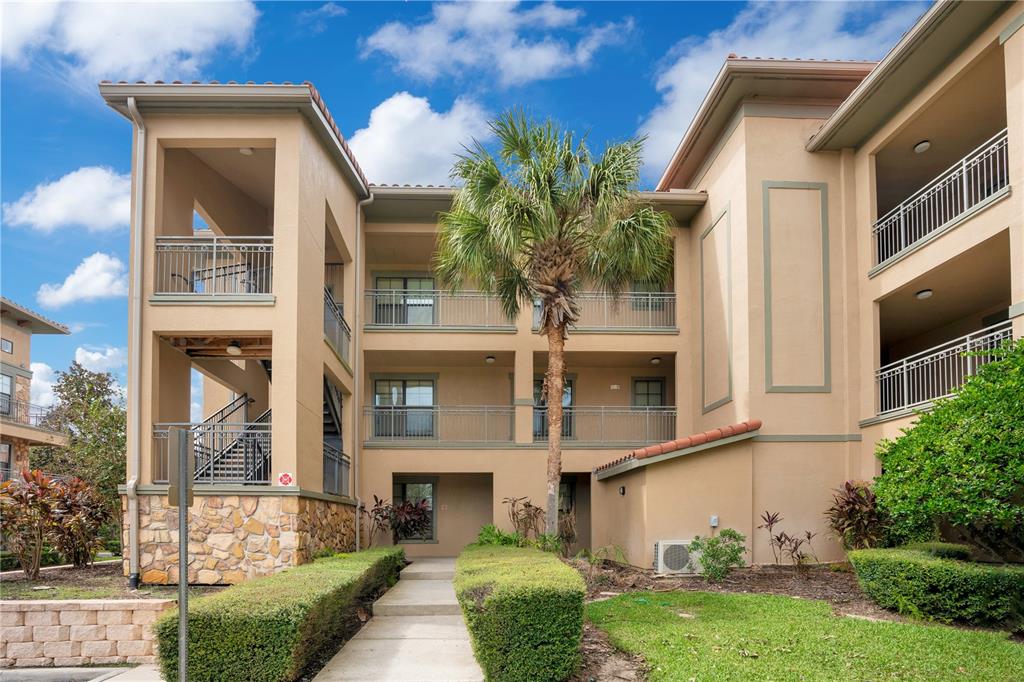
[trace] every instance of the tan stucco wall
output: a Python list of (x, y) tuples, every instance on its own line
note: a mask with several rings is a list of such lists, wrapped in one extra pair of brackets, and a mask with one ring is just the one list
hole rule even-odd
[(13, 342), (13, 353), (0, 352), (0, 362), (25, 370), (29, 370), (31, 361), (31, 333), (11, 322), (6, 318), (0, 318), (0, 336)]

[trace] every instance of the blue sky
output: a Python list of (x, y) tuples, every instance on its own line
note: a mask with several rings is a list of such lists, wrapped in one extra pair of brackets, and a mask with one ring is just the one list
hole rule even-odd
[(33, 339), (34, 401), (47, 403), (53, 374), (76, 358), (90, 368), (113, 372), (124, 381), (127, 330), (128, 178), (130, 167), (130, 125), (102, 103), (95, 86), (100, 79), (314, 81), (372, 182), (444, 183), (453, 154), (472, 137), (487, 138), (486, 120), (507, 107), (520, 106), (589, 134), (594, 145), (639, 134), (648, 135), (644, 183), (653, 185), (725, 57), (731, 52), (747, 56), (861, 59), (880, 59), (928, 5), (924, 3), (433, 3), (289, 2), (175, 3), (125, 5), (61, 3), (4, 3), (0, 62), (0, 198), (3, 204), (0, 250), (1, 293), (71, 327), (70, 337), (43, 336)]

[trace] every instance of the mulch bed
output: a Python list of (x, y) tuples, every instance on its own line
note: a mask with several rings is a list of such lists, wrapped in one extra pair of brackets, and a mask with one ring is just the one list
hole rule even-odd
[[(21, 572), (0, 577), (0, 598), (20, 600), (31, 599), (64, 600), (69, 599), (149, 599), (154, 598), (177, 599), (177, 585), (157, 586), (145, 585), (136, 590), (129, 590), (120, 560), (94, 564), (80, 569), (68, 568), (55, 568), (41, 571), (38, 579), (32, 582)], [(189, 597), (196, 597), (223, 589), (215, 586), (190, 586)]]

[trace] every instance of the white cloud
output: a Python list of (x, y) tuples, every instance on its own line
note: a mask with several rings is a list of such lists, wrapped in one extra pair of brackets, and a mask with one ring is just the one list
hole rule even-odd
[(130, 210), (130, 175), (122, 175), (107, 167), (90, 166), (77, 169), (54, 181), (41, 183), (15, 201), (3, 205), (5, 221), (11, 225), (27, 226), (45, 233), (67, 226), (84, 226), (88, 231), (97, 232), (114, 230), (128, 225)]
[[(599, 48), (622, 42), (633, 29), (632, 19), (598, 25), (582, 25), (583, 11), (578, 9), (564, 9), (549, 1), (521, 10), (517, 2), (484, 2), (434, 3), (430, 19), (420, 23), (389, 22), (363, 41), (363, 56), (381, 53), (394, 59), (397, 70), (426, 81), (449, 75), (460, 75), (472, 69), (496, 74), (501, 84), (507, 86), (560, 76), (573, 69), (586, 68)], [(557, 37), (552, 33), (556, 30), (572, 32), (575, 41)]]
[(33, 374), (30, 387), (30, 403), (46, 407), (53, 405), (55, 401), (55, 396), (53, 391), (53, 387), (57, 379), (55, 371), (48, 364), (40, 362), (32, 362), (29, 367)]
[(480, 105), (467, 98), (458, 98), (447, 113), (434, 111), (426, 98), (416, 97), (406, 92), (398, 92), (373, 109), (367, 127), (357, 130), (348, 142), (371, 181), (393, 183), (446, 184), (456, 155), (474, 138), (483, 140), (489, 137), (488, 115)]
[(735, 53), (743, 56), (836, 59), (880, 59), (925, 8), (921, 5), (820, 2), (816, 3), (753, 3), (739, 13), (728, 27), (699, 38), (690, 37), (679, 42), (665, 58), (666, 65), (657, 76), (656, 86), (663, 100), (647, 115), (639, 131), (649, 136), (646, 151), (645, 177), (653, 181), (659, 177), (728, 54)]
[(47, 308), (57, 308), (79, 301), (92, 301), (105, 298), (113, 298), (127, 295), (128, 288), (126, 267), (123, 262), (114, 256), (97, 252), (85, 258), (61, 284), (45, 283), (37, 290), (36, 298), (39, 304)]
[(182, 79), (196, 76), (220, 49), (243, 50), (250, 44), (259, 14), (252, 2), (161, 2), (157, 3), (91, 2), (16, 2), (3, 4), (2, 58), (9, 63), (26, 67), (37, 59), (53, 64), (60, 73), (75, 80), (93, 82), (103, 79)]
[(321, 33), (327, 29), (329, 20), (337, 17), (346, 15), (349, 10), (333, 2), (328, 2), (315, 9), (305, 10), (299, 13), (297, 19), (299, 23), (304, 29), (313, 33)]
[(99, 372), (108, 372), (125, 367), (127, 363), (127, 349), (122, 347), (104, 346), (105, 347), (79, 346), (75, 352), (75, 361), (90, 371)]

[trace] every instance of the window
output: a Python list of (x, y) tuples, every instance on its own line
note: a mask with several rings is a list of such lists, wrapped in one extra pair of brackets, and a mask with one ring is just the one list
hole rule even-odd
[(425, 276), (382, 276), (376, 278), (376, 287), (379, 291), (375, 297), (376, 301), (374, 322), (378, 324), (397, 325), (435, 325), (435, 309), (434, 278)]
[(435, 384), (434, 379), (394, 378), (374, 380), (374, 436), (379, 437), (428, 439), (434, 437), (434, 406)]
[[(548, 435), (548, 425), (546, 403), (541, 397), (543, 390), (543, 376), (534, 379), (534, 397), (533, 430), (535, 439), (546, 439)], [(564, 409), (563, 414), (562, 437), (567, 438), (574, 438), (574, 417), (572, 408), (574, 404), (574, 378), (566, 377), (563, 388), (562, 405)]]
[(639, 378), (633, 380), (633, 390), (632, 403), (634, 407), (663, 407), (665, 404), (665, 383), (663, 378)]
[(0, 446), (0, 481), (8, 480), (10, 478), (11, 468), (11, 446), (7, 443), (2, 443)]
[(398, 503), (406, 502), (417, 503), (423, 500), (427, 500), (430, 511), (430, 524), (428, 528), (416, 536), (396, 536), (395, 542), (429, 542), (436, 541), (436, 478), (395, 478), (393, 485), (393, 502)]
[(13, 380), (11, 376), (0, 374), (0, 414), (9, 416), (12, 412), (12, 392)]
[(0, 349), (4, 352), (9, 354), (13, 353), (13, 343), (10, 339), (2, 338), (0, 341)]

